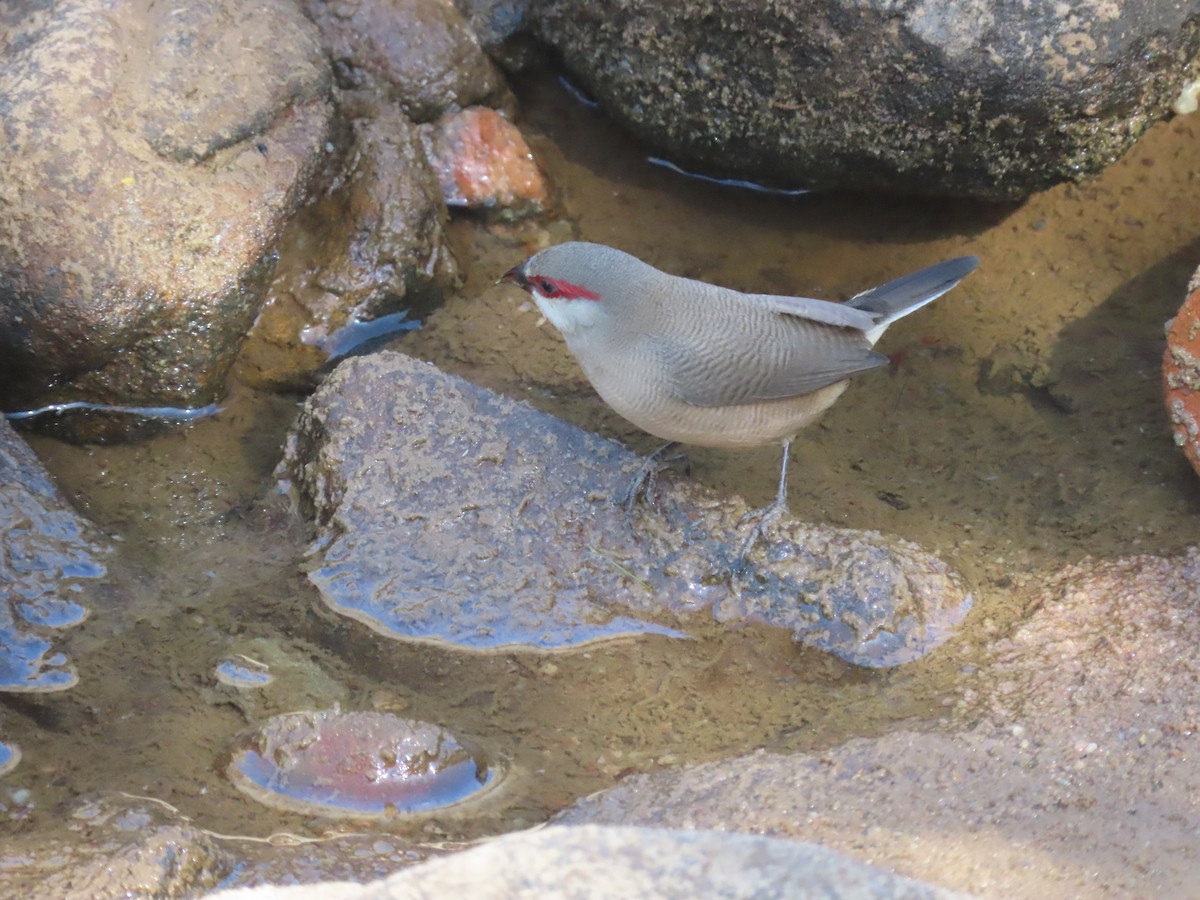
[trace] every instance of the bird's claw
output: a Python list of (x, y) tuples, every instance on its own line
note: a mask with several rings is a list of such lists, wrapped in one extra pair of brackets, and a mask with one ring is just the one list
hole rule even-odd
[(639, 498), (651, 499), (658, 476), (662, 469), (679, 459), (679, 456), (666, 457), (667, 453), (678, 445), (675, 441), (665, 445), (645, 458), (631, 480), (626, 490), (618, 502), (624, 509), (627, 523), (632, 521), (634, 507)]
[(749, 553), (760, 539), (766, 540), (766, 531), (776, 525), (789, 511), (786, 501), (778, 497), (775, 501), (763, 508), (752, 510), (741, 517), (738, 522), (739, 529), (751, 522), (755, 522), (740, 548), (733, 567), (734, 575), (741, 575), (744, 571)]

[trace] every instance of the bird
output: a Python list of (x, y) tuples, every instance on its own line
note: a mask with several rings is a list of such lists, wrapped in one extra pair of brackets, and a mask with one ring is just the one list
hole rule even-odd
[(787, 511), (787, 477), (791, 443), (799, 431), (819, 418), (845, 391), (852, 376), (885, 366), (890, 358), (872, 349), (889, 325), (945, 294), (980, 265), (977, 256), (964, 256), (940, 262), (858, 294), (843, 303), (811, 298), (750, 293), (666, 273), (622, 250), (596, 243), (573, 241), (547, 247), (506, 272), (499, 280), (523, 288), (558, 331), (596, 392), (611, 408), (634, 425), (668, 443), (647, 458), (623, 498), (629, 516), (638, 497), (649, 490), (666, 454), (681, 444), (730, 449), (752, 448), (780, 441), (782, 457), (776, 497), (769, 505), (746, 514), (739, 524), (756, 523), (740, 548), (736, 564), (740, 568), (753, 546)]

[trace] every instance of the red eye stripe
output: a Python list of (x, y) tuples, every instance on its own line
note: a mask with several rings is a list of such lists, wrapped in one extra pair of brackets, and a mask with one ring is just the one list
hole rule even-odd
[(598, 301), (600, 296), (584, 287), (564, 280), (541, 276), (537, 276), (530, 279), (533, 286), (544, 296), (550, 298), (559, 298), (571, 300), (578, 299), (584, 299)]

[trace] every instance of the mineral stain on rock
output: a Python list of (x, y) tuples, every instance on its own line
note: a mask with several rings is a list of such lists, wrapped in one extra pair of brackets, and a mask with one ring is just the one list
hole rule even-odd
[(597, 641), (646, 634), (685, 637), (686, 614), (708, 607), (719, 622), (758, 621), (792, 630), (797, 640), (863, 666), (891, 666), (918, 658), (942, 643), (971, 606), (971, 595), (959, 575), (915, 545), (883, 535), (784, 522), (771, 545), (752, 554), (745, 579), (728, 578), (739, 541), (736, 523), (746, 506), (739, 500), (722, 500), (685, 482), (671, 482), (657, 507), (639, 509), (632, 529), (610, 498), (617, 495), (640, 460), (617, 444), (399, 354), (387, 353), (346, 361), (308, 402), (280, 471), (292, 480), (323, 530), (313, 548), (309, 577), (329, 607), (391, 637), (447, 643), (467, 650), (564, 650)]

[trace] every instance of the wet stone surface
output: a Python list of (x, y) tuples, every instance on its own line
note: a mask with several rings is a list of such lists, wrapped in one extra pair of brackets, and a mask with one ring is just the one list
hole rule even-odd
[(237, 788), (268, 806), (304, 813), (369, 819), (440, 810), (466, 801), (498, 784), (499, 771), (440, 727), (383, 713), (334, 711), (302, 712), (273, 717), (248, 737), (245, 745), (234, 753), (226, 771)]
[(241, 655), (224, 658), (217, 665), (214, 672), (214, 678), (220, 684), (239, 689), (253, 689), (267, 686), (274, 680), (268, 665)]
[(918, 658), (942, 643), (971, 606), (971, 595), (956, 572), (911, 543), (877, 534), (783, 522), (770, 542), (755, 549), (736, 584), (729, 573), (742, 539), (736, 524), (747, 508), (739, 501), (722, 501), (682, 479), (660, 478), (655, 506), (638, 509), (631, 528), (611, 499), (622, 491), (640, 460), (621, 446), (399, 354), (385, 353), (342, 364), (307, 404), (282, 465), (323, 530), (313, 548), (308, 575), (329, 607), (391, 637), (448, 643), (470, 651), (515, 648), (562, 650), (597, 641), (642, 634), (685, 635), (686, 615), (708, 609), (721, 622), (757, 621), (791, 630), (797, 640), (863, 666), (890, 666)]
[(13, 744), (0, 741), (0, 776), (12, 771), (19, 764), (21, 757), (20, 748)]
[(80, 623), (87, 614), (84, 586), (106, 573), (102, 558), (108, 551), (98, 542), (89, 525), (64, 502), (35, 454), (0, 416), (0, 630), (0, 691), (40, 692), (67, 689), (76, 682), (76, 674), (64, 655), (53, 648), (53, 631)]

